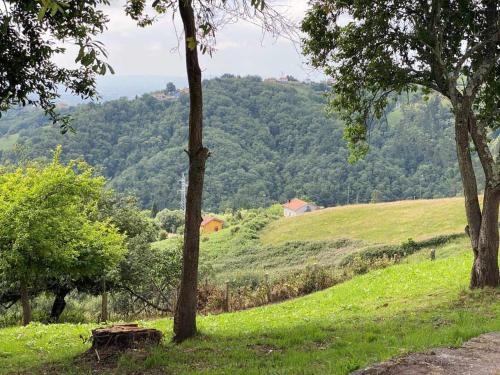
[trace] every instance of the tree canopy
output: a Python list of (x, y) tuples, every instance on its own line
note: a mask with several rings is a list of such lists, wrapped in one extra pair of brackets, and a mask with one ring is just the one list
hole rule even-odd
[[(404, 199), (456, 196), (461, 189), (453, 142), (453, 122), (448, 103), (437, 95), (429, 95), (427, 102), (421, 92), (401, 96), (385, 110), (385, 119), (376, 122), (370, 134), (371, 152), (354, 166), (347, 162), (348, 150), (342, 136), (344, 123), (335, 111), (327, 118), (324, 108), (327, 103), (324, 83), (303, 84), (296, 82), (268, 82), (257, 77), (236, 77), (228, 76), (204, 81), (205, 103), (206, 144), (213, 150), (207, 169), (204, 210), (219, 212), (229, 209), (262, 207), (298, 196), (307, 196), (319, 205), (328, 206), (357, 202), (369, 202), (373, 191), (378, 190), (384, 201)], [(101, 171), (115, 190), (136, 195), (141, 206), (150, 209), (155, 199), (159, 208), (179, 209), (180, 205), (180, 178), (185, 169), (182, 143), (186, 141), (187, 96), (182, 93), (178, 99), (160, 100), (149, 94), (133, 100), (119, 100), (76, 107), (70, 110), (76, 133), (60, 136), (56, 128), (46, 127), (43, 115), (33, 111), (11, 111), (0, 122), (0, 158), (4, 163), (15, 162), (24, 158), (47, 158), (58, 143), (63, 144), (65, 160), (82, 157)]]
[[(346, 124), (344, 133), (355, 160), (366, 153), (368, 146), (367, 137), (374, 119), (381, 118), (390, 100), (402, 93), (422, 89), (428, 93), (432, 91), (449, 100), (453, 114), (457, 156), (465, 197), (465, 205), (474, 261), (470, 287), (497, 286), (500, 282), (500, 274), (498, 264), (498, 214), (500, 199), (500, 158), (492, 152), (489, 142), (500, 124), (500, 84), (500, 4), (495, 0), (469, 1), (443, 0), (398, 1), (382, 0), (368, 1), (314, 0), (302, 26), (305, 32), (304, 49), (314, 66), (322, 68), (332, 79), (331, 105), (340, 112)], [(486, 180), (482, 209), (479, 202), (477, 181), (472, 152), (476, 151)], [(475, 148), (470, 147), (471, 140)]]
[(84, 278), (100, 278), (116, 266), (124, 254), (124, 238), (108, 219), (99, 220), (95, 219), (98, 201), (104, 193), (104, 178), (93, 177), (93, 171), (86, 163), (74, 161), (64, 165), (59, 162), (60, 149), (58, 149), (51, 164), (46, 166), (34, 164), (11, 171), (4, 171), (0, 176), (0, 224), (2, 228), (0, 239), (0, 278), (3, 284), (23, 287), (27, 292), (39, 283), (45, 285), (50, 280), (56, 280), (61, 284)]
[[(31, 104), (41, 107), (55, 123), (59, 123), (63, 132), (67, 131), (69, 127), (68, 118), (57, 114), (55, 101), (59, 96), (60, 90), (66, 90), (84, 98), (93, 98), (97, 96), (95, 78), (97, 74), (104, 74), (113, 69), (105, 62), (106, 52), (103, 45), (95, 38), (105, 30), (108, 19), (100, 7), (110, 4), (108, 0), (39, 0), (19, 1), (5, 0), (0, 10), (0, 113), (14, 106)], [(68, 45), (74, 45), (79, 49), (75, 57), (75, 66), (69, 68), (61, 66), (54, 62), (55, 57), (68, 52)]]

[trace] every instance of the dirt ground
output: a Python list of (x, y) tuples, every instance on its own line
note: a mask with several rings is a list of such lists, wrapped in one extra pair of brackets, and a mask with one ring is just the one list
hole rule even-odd
[(365, 369), (356, 371), (351, 375), (468, 375), (500, 375), (500, 332), (495, 332), (481, 335), (468, 341), (461, 347), (456, 349), (440, 348), (424, 353), (412, 354), (375, 365)]

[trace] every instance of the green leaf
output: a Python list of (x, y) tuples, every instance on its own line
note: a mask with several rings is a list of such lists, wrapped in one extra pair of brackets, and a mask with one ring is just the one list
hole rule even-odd
[(79, 52), (76, 59), (75, 58), (75, 62), (81, 61), (84, 56), (85, 52), (85, 51), (83, 46), (80, 46)]
[(45, 16), (48, 9), (48, 7), (44, 5), (44, 6), (41, 7), (38, 14), (38, 20), (41, 21), (42, 21)]

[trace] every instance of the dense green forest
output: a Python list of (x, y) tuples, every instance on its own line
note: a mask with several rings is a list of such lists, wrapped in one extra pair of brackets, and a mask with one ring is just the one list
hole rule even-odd
[[(325, 109), (327, 85), (321, 83), (267, 82), (258, 77), (235, 77), (228, 75), (205, 81), (205, 141), (211, 152), (207, 168), (204, 209), (212, 211), (265, 206), (297, 196), (309, 199), (320, 205), (330, 206), (375, 200), (391, 200), (453, 196), (462, 193), (454, 148), (452, 117), (446, 102), (437, 96), (426, 98), (418, 93), (402, 97), (388, 109), (384, 120), (374, 124), (370, 134), (371, 149), (366, 159), (352, 165), (348, 163), (348, 152), (343, 139), (343, 126), (334, 114), (327, 116)], [(2, 163), (18, 163), (26, 158), (49, 157), (57, 144), (62, 144), (66, 159), (82, 157), (101, 171), (111, 182), (114, 189), (136, 195), (144, 207), (179, 208), (179, 180), (183, 172), (187, 172), (187, 156), (184, 151), (187, 140), (188, 95), (181, 95), (175, 100), (159, 100), (148, 94), (132, 100), (122, 99), (103, 103), (82, 105), (65, 110), (72, 114), (75, 132), (61, 135), (58, 129), (48, 125), (41, 112), (26, 109), (10, 111), (0, 121), (0, 154)]]

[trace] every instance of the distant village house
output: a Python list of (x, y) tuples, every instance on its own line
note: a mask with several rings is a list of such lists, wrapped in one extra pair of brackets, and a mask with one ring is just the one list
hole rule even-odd
[(319, 207), (313, 204), (309, 203), (297, 198), (295, 198), (288, 201), (287, 203), (283, 204), (284, 212), (284, 217), (288, 217), (300, 215), (305, 213), (315, 211), (319, 209)]
[(223, 228), (223, 224), (224, 224), (223, 220), (219, 219), (215, 217), (206, 217), (202, 222), (200, 227), (201, 231), (203, 234), (207, 234), (215, 232), (217, 232)]

